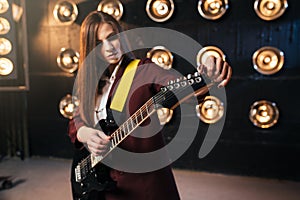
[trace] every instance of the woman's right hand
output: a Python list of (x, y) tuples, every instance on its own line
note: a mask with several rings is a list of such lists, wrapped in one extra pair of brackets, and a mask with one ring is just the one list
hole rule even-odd
[(79, 128), (77, 134), (78, 141), (82, 142), (85, 145), (92, 155), (96, 156), (103, 155), (108, 149), (108, 145), (110, 142), (110, 136), (108, 136), (103, 132), (99, 130), (84, 126), (83, 126)]

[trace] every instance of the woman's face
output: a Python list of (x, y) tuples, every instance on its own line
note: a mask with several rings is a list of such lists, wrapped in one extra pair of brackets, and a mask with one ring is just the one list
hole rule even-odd
[(123, 53), (122, 52), (119, 38), (115, 36), (116, 37), (111, 37), (117, 34), (116, 33), (111, 25), (107, 23), (104, 23), (99, 26), (97, 34), (97, 45), (101, 44), (100, 50), (101, 48), (101, 54), (106, 61), (111, 64), (115, 64), (119, 62), (121, 58)]

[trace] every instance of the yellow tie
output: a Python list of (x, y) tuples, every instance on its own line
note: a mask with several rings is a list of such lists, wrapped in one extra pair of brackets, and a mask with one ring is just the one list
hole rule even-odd
[(123, 75), (121, 79), (117, 89), (111, 103), (110, 108), (117, 111), (122, 112), (124, 106), (130, 89), (132, 83), (138, 64), (141, 61), (137, 59), (136, 59), (132, 61), (131, 61), (125, 70)]

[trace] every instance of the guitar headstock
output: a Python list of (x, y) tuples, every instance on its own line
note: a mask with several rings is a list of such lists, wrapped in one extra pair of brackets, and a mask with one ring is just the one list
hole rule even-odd
[(189, 86), (203, 82), (201, 75), (199, 72), (195, 72), (194, 74), (188, 74), (188, 75), (177, 78), (178, 79), (168, 81), (168, 85), (161, 88), (162, 91), (164, 92), (168, 91), (172, 91)]
[(199, 72), (195, 72), (194, 74), (188, 74), (188, 75), (177, 78), (174, 80), (170, 80), (167, 85), (161, 88), (161, 92), (160, 92), (156, 95), (153, 97), (157, 108), (162, 107), (173, 109), (179, 105), (179, 103), (184, 101), (192, 96), (196, 96), (201, 93), (199, 93), (195, 92), (202, 88), (205, 88), (206, 84), (204, 80)]

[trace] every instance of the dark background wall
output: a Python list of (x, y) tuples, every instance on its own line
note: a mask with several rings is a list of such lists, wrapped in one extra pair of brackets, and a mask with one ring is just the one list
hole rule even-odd
[[(284, 15), (273, 21), (267, 22), (260, 19), (255, 13), (253, 7), (254, 0), (231, 0), (228, 11), (221, 19), (214, 21), (207, 20), (201, 17), (197, 10), (197, 0), (174, 0), (175, 6), (175, 12), (171, 19), (163, 23), (156, 23), (149, 18), (145, 11), (146, 0), (121, 0), (125, 10), (121, 22), (125, 28), (152, 26), (169, 28), (183, 33), (193, 38), (203, 46), (214, 45), (222, 49), (233, 69), (234, 73), (231, 82), (226, 89), (227, 95), (227, 112), (225, 126), (221, 136), (215, 147), (205, 158), (199, 159), (198, 154), (204, 135), (201, 130), (206, 128), (205, 123), (199, 128), (199, 132), (192, 145), (184, 155), (174, 163), (175, 167), (233, 174), (249, 175), (300, 180), (299, 164), (300, 142), (299, 130), (300, 126), (299, 115), (300, 111), (298, 89), (300, 81), (300, 16), (299, 12), (300, 2), (296, 0), (288, 0), (289, 6)], [(73, 82), (76, 76), (65, 73), (57, 67), (56, 57), (61, 47), (68, 47), (79, 50), (78, 40), (80, 23), (88, 12), (95, 9), (100, 1), (94, 0), (84, 1), (77, 0), (79, 15), (75, 23), (67, 26), (59, 24), (54, 20), (52, 12), (57, 0), (27, 0), (26, 7), (28, 41), (30, 90), (24, 93), (1, 93), (1, 115), (4, 120), (0, 121), (1, 133), (2, 152), (15, 155), (14, 151), (24, 148), (24, 142), (19, 141), (21, 136), (13, 142), (9, 139), (15, 130), (28, 133), (29, 149), (30, 156), (49, 156), (69, 158), (72, 156), (72, 146), (67, 135), (67, 126), (68, 120), (59, 113), (58, 105), (62, 97), (72, 92)], [(279, 73), (269, 76), (263, 76), (252, 68), (252, 54), (262, 46), (273, 46), (282, 50), (285, 54), (285, 61), (283, 69)], [(262, 99), (270, 100), (277, 103), (280, 113), (279, 122), (273, 127), (269, 129), (261, 129), (252, 125), (248, 118), (249, 109), (253, 102)], [(185, 61), (175, 55), (174, 68), (184, 71)], [(16, 104), (21, 106), (21, 110), (25, 117), (19, 118), (9, 113), (9, 109), (14, 110)], [(15, 98), (17, 103), (12, 105), (6, 103), (8, 99)], [(171, 140), (173, 135), (167, 132), (166, 139)]]

